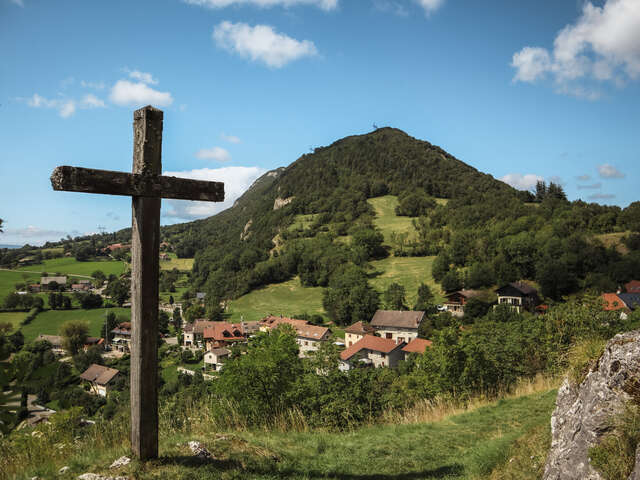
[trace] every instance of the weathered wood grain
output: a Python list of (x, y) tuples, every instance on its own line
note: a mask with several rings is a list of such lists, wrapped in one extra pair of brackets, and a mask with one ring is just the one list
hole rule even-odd
[(175, 177), (147, 174), (141, 174), (66, 166), (58, 166), (51, 175), (51, 183), (54, 190), (102, 194), (176, 199), (195, 200), (219, 202), (224, 200), (224, 184), (220, 182), (214, 182), (179, 178)]
[[(160, 198), (146, 198), (142, 196), (133, 196), (132, 200), (131, 309), (132, 318), (130, 395), (131, 401), (131, 443), (134, 454), (143, 460), (158, 457), (158, 420), (157, 359), (159, 272)], [(141, 109), (134, 113), (134, 136), (133, 173), (152, 179), (161, 172), (162, 112), (154, 109), (150, 110)]]

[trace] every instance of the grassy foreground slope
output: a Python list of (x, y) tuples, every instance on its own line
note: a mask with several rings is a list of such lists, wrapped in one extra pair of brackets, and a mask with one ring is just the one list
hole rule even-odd
[[(191, 422), (178, 422), (169, 415), (161, 415), (160, 460), (144, 463), (135, 462), (117, 472), (111, 470), (109, 474), (126, 474), (138, 479), (213, 479), (314, 479), (337, 478), (355, 480), (389, 479), (487, 479), (493, 470), (505, 467), (518, 441), (548, 424), (554, 405), (556, 390), (501, 401), (435, 422), (398, 425), (375, 425), (344, 433), (314, 432), (232, 431), (218, 428), (207, 419), (206, 409), (190, 412)], [(59, 477), (54, 473), (65, 464), (72, 468), (67, 475), (58, 478), (73, 478), (84, 472), (107, 472), (111, 461), (128, 452), (126, 424), (104, 426), (97, 425), (82, 446), (65, 446), (64, 452), (57, 453), (55, 448), (41, 448), (33, 458), (26, 459), (27, 451), (18, 453), (22, 458), (11, 459), (6, 472), (19, 468), (18, 478), (31, 478), (34, 474), (44, 478)], [(191, 440), (198, 440), (210, 450), (214, 458), (209, 461), (193, 458), (186, 444)]]

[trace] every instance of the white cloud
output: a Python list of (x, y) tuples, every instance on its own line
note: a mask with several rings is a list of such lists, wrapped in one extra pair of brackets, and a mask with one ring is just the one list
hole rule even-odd
[(636, 0), (606, 0), (602, 7), (595, 6), (590, 2), (585, 3), (581, 15), (575, 23), (565, 26), (555, 38), (552, 52), (540, 47), (524, 47), (521, 51), (514, 54), (511, 65), (517, 70), (513, 81), (534, 82), (548, 73), (554, 78), (557, 93), (568, 94), (593, 100), (602, 95), (591, 84), (598, 85), (603, 82), (610, 81), (619, 88), (628, 80), (636, 80), (640, 78), (640, 2)]
[(202, 149), (195, 153), (196, 158), (201, 159), (212, 160), (220, 162), (225, 162), (231, 160), (231, 156), (229, 152), (225, 149), (220, 147), (213, 147), (209, 149)]
[(440, 7), (444, 2), (444, 0), (417, 0), (418, 4), (422, 7), (427, 15), (431, 14), (432, 13)]
[(600, 182), (596, 182), (596, 183), (585, 185), (578, 185), (577, 188), (580, 189), (598, 189), (602, 187), (602, 183)]
[(600, 178), (624, 178), (625, 174), (620, 171), (615, 167), (609, 164), (602, 164), (597, 167)]
[(546, 49), (537, 47), (524, 47), (520, 52), (516, 52), (513, 56), (512, 62), (512, 66), (517, 69), (514, 81), (533, 82), (542, 77), (549, 71), (551, 63), (550, 56)]
[(88, 94), (83, 97), (82, 102), (82, 106), (85, 108), (103, 108), (106, 106), (105, 105), (104, 101), (92, 94)]
[(18, 6), (23, 7), (24, 7), (24, 3), (23, 0), (10, 0), (10, 2)]
[(67, 100), (62, 102), (59, 108), (59, 113), (61, 117), (66, 118), (70, 117), (74, 114), (76, 110), (76, 106), (75, 101), (71, 100)]
[(128, 72), (131, 79), (137, 80), (143, 83), (155, 85), (159, 82), (153, 78), (152, 74), (146, 72), (142, 72), (137, 70), (133, 70)]
[(395, 15), (404, 17), (408, 16), (408, 12), (404, 5), (396, 1), (392, 0), (374, 0), (374, 8), (381, 12), (387, 13), (391, 13)]
[(599, 200), (612, 199), (616, 197), (616, 195), (614, 194), (610, 194), (598, 193), (589, 196), (588, 199), (593, 200)]
[(31, 225), (30, 226), (18, 228), (6, 228), (1, 238), (3, 243), (22, 245), (28, 243), (32, 245), (41, 245), (48, 241), (57, 241), (69, 235), (76, 236), (80, 235), (80, 232), (76, 230), (66, 231), (42, 228)]
[(237, 144), (241, 143), (241, 139), (238, 137), (233, 135), (229, 135), (222, 133), (220, 136), (223, 140), (228, 142), (230, 143)]
[(252, 5), (265, 8), (268, 7), (280, 6), (287, 7), (298, 5), (309, 5), (316, 6), (327, 11), (336, 9), (338, 4), (338, 0), (183, 0), (185, 3), (193, 5), (202, 6), (210, 8), (222, 8), (234, 5)]
[(105, 84), (102, 82), (89, 82), (82, 80), (80, 82), (81, 87), (86, 88), (94, 89), (97, 90), (101, 90), (105, 88)]
[(199, 169), (187, 171), (164, 172), (164, 175), (201, 180), (216, 181), (222, 181), (225, 185), (225, 201), (220, 203), (171, 200), (164, 201), (169, 205), (168, 211), (163, 212), (163, 216), (179, 219), (188, 220), (207, 217), (215, 214), (232, 206), (236, 199), (242, 195), (252, 184), (257, 178), (267, 171), (259, 167), (225, 167), (216, 169)]
[(288, 63), (304, 57), (317, 55), (317, 50), (313, 42), (307, 40), (299, 41), (286, 35), (275, 32), (271, 26), (265, 25), (257, 25), (253, 27), (245, 23), (232, 23), (225, 20), (216, 26), (213, 33), (213, 38), (218, 46), (246, 58), (263, 63), (272, 68), (280, 68)]
[(533, 189), (538, 181), (544, 181), (544, 177), (534, 174), (530, 174), (510, 173), (500, 178), (500, 180), (517, 189), (522, 190), (529, 190)]
[(161, 92), (154, 89), (143, 83), (134, 83), (127, 80), (120, 80), (111, 88), (110, 100), (117, 105), (122, 106), (141, 106), (149, 104), (156, 106), (167, 106), (173, 104), (173, 98), (169, 92)]

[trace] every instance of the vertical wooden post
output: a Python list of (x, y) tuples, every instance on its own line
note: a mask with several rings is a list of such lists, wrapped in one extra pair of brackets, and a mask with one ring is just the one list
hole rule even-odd
[[(131, 299), (132, 329), (131, 352), (131, 441), (133, 453), (142, 460), (156, 458), (158, 454), (158, 407), (157, 374), (158, 300), (160, 214), (161, 198), (134, 197), (132, 199), (132, 247), (131, 251), (132, 285)], [(151, 175), (161, 175), (161, 156), (163, 112), (150, 106), (134, 111), (134, 135), (133, 174)]]

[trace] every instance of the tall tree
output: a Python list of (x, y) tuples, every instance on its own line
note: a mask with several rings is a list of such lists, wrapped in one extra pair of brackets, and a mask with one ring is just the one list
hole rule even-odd
[(62, 339), (63, 348), (68, 351), (72, 355), (76, 355), (82, 348), (86, 342), (88, 334), (88, 326), (85, 322), (77, 321), (67, 321), (62, 326), (60, 332)]
[(406, 295), (404, 286), (394, 282), (386, 289), (383, 295), (384, 302), (386, 307), (390, 310), (407, 310), (406, 301)]

